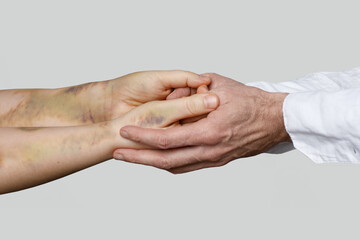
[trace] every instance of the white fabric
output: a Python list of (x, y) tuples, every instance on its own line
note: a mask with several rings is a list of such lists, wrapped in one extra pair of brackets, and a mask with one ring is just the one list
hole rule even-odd
[(258, 82), (252, 83), (246, 85), (257, 87), (270, 92), (285, 92), (290, 93), (285, 99), (283, 107), (285, 126), (291, 138), (293, 143), (280, 143), (268, 151), (268, 153), (281, 153), (294, 149), (294, 147), (303, 153), (316, 163), (335, 162), (360, 163), (360, 67), (354, 69), (342, 72), (326, 72), (310, 74), (293, 81), (277, 83)]

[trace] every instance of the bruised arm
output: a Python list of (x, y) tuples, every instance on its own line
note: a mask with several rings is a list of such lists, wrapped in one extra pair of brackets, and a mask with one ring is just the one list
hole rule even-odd
[(115, 146), (120, 146), (117, 136), (116, 131), (112, 130), (110, 122), (106, 122), (91, 125), (72, 127), (32, 128), (0, 128), (0, 193), (5, 193), (22, 189), (38, 185), (64, 176), (99, 163), (111, 158), (112, 151)]
[[(38, 128), (34, 127), (26, 128), (12, 128), (0, 127), (0, 193), (5, 193), (35, 186), (64, 176), (110, 159), (114, 150), (118, 148), (145, 148), (141, 144), (122, 138), (119, 133), (122, 127), (128, 125), (135, 125), (150, 128), (166, 128), (178, 123), (182, 119), (203, 115), (216, 109), (219, 104), (219, 98), (214, 94), (196, 94), (189, 97), (163, 101), (155, 101), (147, 103), (133, 109), (120, 118), (104, 122), (80, 126)], [(166, 165), (166, 159), (162, 159)]]
[(100, 82), (88, 83), (81, 85), (57, 89), (27, 89), (5, 90), (0, 90), (0, 127), (29, 127), (66, 126), (83, 125), (100, 122), (107, 120), (106, 113), (109, 102), (110, 81), (104, 81)]
[(132, 109), (150, 101), (165, 100), (173, 88), (197, 88), (203, 85), (208, 85), (211, 81), (209, 77), (201, 76), (191, 72), (175, 70), (173, 71), (149, 71), (132, 73), (112, 80), (84, 84), (76, 86), (58, 89), (35, 89), (13, 90), (4, 90), (0, 91), (0, 127), (24, 127), (69, 126), (90, 124), (118, 118), (122, 116)]

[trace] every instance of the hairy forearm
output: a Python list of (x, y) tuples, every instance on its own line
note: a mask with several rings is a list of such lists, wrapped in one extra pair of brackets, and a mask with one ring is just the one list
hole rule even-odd
[(104, 161), (111, 158), (114, 149), (118, 141), (116, 131), (112, 130), (111, 122), (105, 122), (86, 126), (70, 127), (40, 128), (0, 128), (0, 193), (4, 193), (23, 189), (41, 184), (64, 176)]
[(110, 103), (109, 96), (110, 81), (105, 81), (101, 82), (87, 83), (81, 85), (57, 89), (34, 89), (0, 90), (0, 127), (36, 127), (59, 126), (68, 126), (83, 125), (100, 122), (107, 120), (106, 113)]

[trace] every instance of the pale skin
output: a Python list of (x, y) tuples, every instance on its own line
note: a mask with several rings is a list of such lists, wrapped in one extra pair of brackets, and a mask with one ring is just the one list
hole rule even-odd
[(215, 110), (219, 103), (218, 97), (212, 93), (202, 93), (200, 89), (196, 95), (164, 101), (174, 88), (180, 88), (180, 92), (188, 88), (197, 88), (210, 83), (210, 77), (200, 77), (196, 74), (182, 71), (162, 71), (160, 72), (143, 72), (132, 74), (113, 80), (60, 89), (16, 90), (0, 91), (0, 100), (7, 100), (10, 104), (1, 104), (0, 112), (0, 193), (6, 193), (38, 185), (64, 176), (112, 158), (113, 151), (117, 148), (147, 148), (147, 146), (127, 140), (120, 136), (119, 131), (122, 127), (129, 124), (148, 128), (169, 128), (179, 125), (179, 120), (202, 115)]
[[(114, 153), (114, 158), (133, 163), (148, 165), (167, 170), (173, 173), (184, 173), (204, 168), (222, 166), (235, 159), (252, 156), (265, 152), (272, 147), (280, 142), (290, 142), (291, 140), (284, 126), (282, 106), (287, 93), (269, 93), (255, 87), (251, 87), (214, 73), (205, 75), (210, 77), (212, 81), (208, 90), (218, 95), (220, 100), (220, 105), (217, 110), (209, 113), (206, 117), (194, 118), (183, 126), (177, 126), (170, 129), (147, 129), (136, 126), (127, 126), (122, 128), (120, 132), (122, 137), (144, 145), (152, 149), (117, 149)], [(185, 94), (178, 92), (178, 96)]]
[(191, 72), (175, 70), (176, 71), (152, 71), (138, 72), (130, 74), (111, 80), (97, 82), (87, 83), (81, 85), (56, 89), (30, 89), (0, 90), (0, 127), (23, 127), (72, 126), (85, 125), (114, 119), (119, 117), (126, 113), (130, 110), (146, 102), (157, 100), (164, 100), (171, 92), (175, 88), (180, 88), (180, 93), (187, 92), (187, 88), (197, 88), (202, 85), (208, 85), (210, 82), (210, 78), (201, 76)]

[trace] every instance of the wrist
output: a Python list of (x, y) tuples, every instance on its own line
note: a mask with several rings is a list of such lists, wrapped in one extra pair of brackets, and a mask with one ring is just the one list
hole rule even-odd
[(276, 144), (280, 142), (291, 142), (291, 139), (285, 128), (283, 112), (283, 104), (285, 99), (288, 94), (289, 93), (267, 93), (269, 94), (268, 103), (269, 103), (268, 108), (268, 114), (270, 118), (269, 130), (270, 136), (272, 136)]
[(101, 81), (99, 82), (91, 82), (69, 87), (56, 89), (56, 93), (51, 96), (54, 100), (54, 95), (57, 96), (56, 103), (61, 102), (63, 106), (62, 107), (62, 112), (66, 113), (67, 117), (69, 117), (79, 125), (93, 124), (96, 123), (106, 121), (106, 111), (105, 107), (106, 103), (106, 93), (108, 86), (108, 81)]
[(113, 108), (114, 98), (113, 94), (114, 84), (115, 84), (114, 80), (110, 80), (106, 81), (103, 82), (106, 82), (106, 87), (101, 91), (102, 93), (102, 99), (104, 99), (104, 102), (102, 110), (103, 110), (102, 115), (104, 116), (104, 120), (107, 121), (111, 121), (113, 118)]
[(123, 98), (127, 94), (125, 93), (129, 93), (129, 90), (125, 89), (126, 87), (126, 83), (124, 82), (125, 78), (124, 77), (121, 77), (106, 81), (107, 83), (106, 87), (103, 92), (103, 98), (105, 101), (104, 108), (104, 116), (107, 122), (108, 121), (113, 120), (118, 118), (122, 116), (130, 110), (128, 106), (129, 103)]
[(127, 125), (131, 124), (126, 121), (123, 117), (121, 117), (116, 119), (105, 122), (107, 123), (105, 127), (109, 133), (109, 135), (108, 133), (111, 149), (112, 151), (118, 148), (134, 148), (137, 144), (133, 142), (122, 137), (120, 133), (121, 128)]
[(90, 83), (91, 85), (86, 92), (84, 96), (85, 100), (88, 104), (88, 109), (92, 112), (93, 116), (92, 122), (95, 123), (100, 122), (107, 121), (111, 118), (109, 118), (111, 102), (112, 102), (111, 93), (112, 88), (111, 85), (111, 81), (107, 80), (109, 81), (102, 81), (98, 82)]
[(103, 122), (96, 124), (97, 126), (98, 131), (103, 137), (104, 142), (106, 142), (106, 145), (108, 149), (112, 151), (114, 149), (118, 147), (119, 147), (119, 140), (120, 142), (119, 135), (120, 137), (119, 130), (119, 125), (117, 119), (115, 120), (111, 120)]

